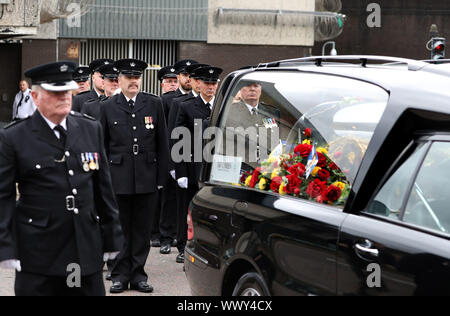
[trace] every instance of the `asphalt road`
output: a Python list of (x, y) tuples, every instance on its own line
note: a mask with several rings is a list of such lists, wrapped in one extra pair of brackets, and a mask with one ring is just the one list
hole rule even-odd
[[(159, 252), (159, 248), (152, 248), (146, 267), (146, 270), (149, 276), (149, 282), (155, 289), (154, 293), (145, 295), (137, 292), (131, 291), (126, 292), (118, 296), (179, 296), (183, 297), (192, 295), (184, 272), (183, 271), (183, 264), (179, 264), (175, 262), (176, 257), (178, 253), (177, 249), (173, 247), (171, 255), (161, 255)], [(0, 269), (0, 296), (14, 296), (14, 286), (15, 272)], [(110, 296), (109, 291), (111, 284), (109, 281), (105, 281), (105, 286), (108, 296)]]

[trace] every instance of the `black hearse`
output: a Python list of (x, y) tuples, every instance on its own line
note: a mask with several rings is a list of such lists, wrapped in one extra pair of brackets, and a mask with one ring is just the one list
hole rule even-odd
[[(224, 81), (218, 95), (211, 125), (222, 131), (222, 135), (216, 136), (212, 159), (203, 166), (201, 189), (191, 203), (188, 219), (189, 239), (185, 254), (185, 271), (194, 295), (206, 296), (374, 295), (450, 295), (450, 73), (438, 65), (413, 60), (368, 56), (343, 56), (339, 57), (315, 57), (269, 63), (232, 73)], [(276, 142), (263, 143), (274, 133)], [(245, 151), (232, 149), (240, 144), (245, 146)]]

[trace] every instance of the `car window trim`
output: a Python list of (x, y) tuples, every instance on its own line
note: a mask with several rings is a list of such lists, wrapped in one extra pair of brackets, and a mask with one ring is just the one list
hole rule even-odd
[(427, 146), (427, 147), (422, 156), (419, 160), (419, 162), (415, 169), (412, 177), (411, 178), (403, 201), (399, 218), (400, 221), (404, 222), (404, 218), (409, 200), (413, 191), (414, 186), (416, 182), (418, 176), (427, 157), (432, 146), (433, 142), (429, 141), (428, 141), (425, 146)]
[(287, 199), (296, 202), (300, 202), (310, 204), (314, 207), (323, 207), (336, 212), (340, 213), (344, 213), (344, 209), (336, 206), (332, 206), (327, 204), (322, 204), (312, 201), (287, 195), (282, 195), (268, 191), (263, 191), (255, 189), (252, 189), (248, 187), (236, 186), (231, 184), (215, 182), (207, 181), (204, 186), (215, 187), (223, 187), (235, 189), (243, 190), (270, 195), (280, 199)]
[(362, 216), (383, 222), (404, 228), (409, 229), (416, 231), (436, 237), (448, 240), (450, 241), (450, 234), (441, 232), (431, 229), (410, 223), (383, 216), (370, 213), (364, 211), (364, 212), (361, 213)]

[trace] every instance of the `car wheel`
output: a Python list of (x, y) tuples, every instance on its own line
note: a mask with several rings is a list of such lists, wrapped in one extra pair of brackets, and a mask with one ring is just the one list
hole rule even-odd
[(251, 296), (255, 297), (270, 296), (269, 291), (262, 277), (258, 274), (254, 272), (246, 274), (240, 278), (236, 285), (232, 295), (234, 297), (238, 297)]

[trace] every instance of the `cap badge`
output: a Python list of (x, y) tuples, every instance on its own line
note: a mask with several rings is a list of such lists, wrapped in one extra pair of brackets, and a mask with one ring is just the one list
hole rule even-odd
[(175, 72), (175, 69), (173, 68), (169, 70), (173, 73)]
[(109, 61), (105, 61), (104, 63), (105, 65), (109, 65), (110, 64)]
[(63, 72), (67, 72), (69, 68), (69, 66), (67, 65), (63, 65), (60, 67), (60, 71)]
[(209, 72), (210, 74), (214, 74), (214, 70), (210, 70)]
[(113, 70), (113, 71), (118, 72), (118, 69), (114, 67)]
[(136, 67), (136, 65), (133, 61), (130, 65), (132, 67)]
[(82, 74), (83, 72), (83, 70), (79, 70), (78, 73)]
[(187, 62), (186, 64), (187, 66), (191, 66), (193, 64), (191, 62)]

